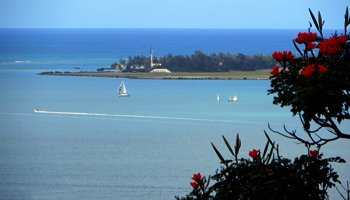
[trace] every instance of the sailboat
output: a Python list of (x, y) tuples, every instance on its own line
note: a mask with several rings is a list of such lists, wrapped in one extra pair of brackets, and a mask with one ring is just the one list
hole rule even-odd
[(230, 102), (237, 102), (238, 101), (238, 97), (235, 95), (233, 96), (232, 96), (227, 100)]
[(237, 102), (238, 100), (238, 98), (235, 94), (232, 98), (233, 103), (234, 102)]
[(129, 97), (129, 93), (128, 95), (124, 82), (122, 81), (118, 89), (118, 93), (119, 97)]

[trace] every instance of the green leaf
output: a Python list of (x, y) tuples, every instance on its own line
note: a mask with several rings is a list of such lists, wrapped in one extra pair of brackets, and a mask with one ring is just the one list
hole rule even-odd
[(211, 177), (212, 176), (208, 176), (208, 178), (207, 182), (205, 186), (205, 189), (207, 189), (210, 183)]
[(280, 161), (281, 158), (279, 152), (279, 145), (277, 143), (276, 150), (277, 156)]
[(344, 34), (348, 34), (345, 32), (347, 31), (347, 27), (350, 23), (349, 12), (348, 13), (348, 8), (347, 6), (345, 15), (344, 30)]
[(239, 134), (237, 134), (236, 140), (236, 144), (234, 148), (235, 148), (235, 154), (237, 158), (239, 151), (239, 150), (241, 146), (241, 141), (239, 137)]
[(319, 28), (317, 21), (315, 17), (310, 8), (309, 7), (309, 11), (315, 26), (318, 31), (320, 31)]
[(311, 32), (312, 25), (310, 21), (309, 20), (309, 25), (308, 32)]
[[(300, 55), (303, 56), (303, 54), (297, 45), (295, 41), (296, 40), (292, 40), (295, 48), (296, 48)], [(310, 22), (310, 24), (311, 24), (311, 23)]]
[(269, 144), (269, 142), (266, 142), (266, 143), (263, 153), (262, 158), (264, 158), (267, 152)]
[(212, 146), (215, 152), (219, 158), (222, 163), (225, 163), (225, 161), (223, 157), (219, 151), (217, 149), (213, 143), (211, 143)]
[(233, 151), (231, 146), (227, 140), (224, 136), (222, 136), (225, 143), (230, 152), (234, 157), (235, 155)]
[(267, 137), (268, 141), (272, 146), (273, 149), (274, 147), (274, 145), (272, 144), (274, 144), (266, 132), (265, 130), (264, 132), (265, 136)]
[[(268, 163), (271, 159), (273, 155), (273, 152), (274, 148), (271, 148), (270, 152), (267, 157), (266, 159), (266, 163)], [(275, 142), (274, 142), (270, 145), (274, 146), (275, 144)]]
[(324, 22), (322, 19), (321, 13), (319, 11), (318, 14), (318, 22), (319, 28), (320, 30), (318, 31), (322, 32), (322, 30)]
[(348, 23), (349, 21), (349, 16), (348, 7), (346, 8), (345, 19), (345, 27)]

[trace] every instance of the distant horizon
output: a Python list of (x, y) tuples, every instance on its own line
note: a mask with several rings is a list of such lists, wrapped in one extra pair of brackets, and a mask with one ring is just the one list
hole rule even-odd
[[(43, 29), (51, 30), (60, 29), (74, 30), (78, 30), (81, 29), (81, 30), (85, 29), (96, 30), (295, 30), (299, 31), (303, 30), (308, 31), (308, 27), (306, 28), (136, 28), (138, 27), (132, 28), (114, 28), (116, 27), (111, 28), (97, 27), (0, 27), (0, 31), (2, 29)], [(323, 31), (343, 31), (343, 29), (334, 29), (328, 28), (330, 29), (323, 29)], [(315, 27), (312, 27), (311, 30), (313, 32), (318, 32)], [(347, 30), (350, 31), (350, 28)]]

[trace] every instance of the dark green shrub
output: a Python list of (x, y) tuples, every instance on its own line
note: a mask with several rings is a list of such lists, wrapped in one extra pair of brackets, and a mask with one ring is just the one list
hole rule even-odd
[[(340, 183), (338, 176), (331, 166), (331, 163), (343, 163), (346, 161), (339, 157), (331, 158), (323, 158), (323, 154), (318, 154), (318, 150), (310, 151), (308, 155), (302, 155), (292, 161), (279, 155), (278, 147), (271, 141), (267, 135), (268, 141), (262, 155), (259, 150), (253, 150), (248, 153), (252, 159), (238, 158), (238, 154), (241, 142), (237, 134), (236, 145), (233, 149), (225, 138), (223, 139), (233, 157), (225, 160), (213, 144), (214, 149), (221, 161), (222, 167), (212, 176), (207, 179), (202, 176), (199, 180), (197, 176), (192, 179), (196, 182), (192, 182), (193, 191), (185, 197), (176, 197), (181, 200), (202, 199), (217, 199), (224, 200), (228, 199), (237, 200), (279, 200), (283, 199), (287, 200), (304, 199), (313, 200), (328, 199), (327, 189), (335, 186), (336, 183)], [(215, 182), (210, 185), (210, 180)]]

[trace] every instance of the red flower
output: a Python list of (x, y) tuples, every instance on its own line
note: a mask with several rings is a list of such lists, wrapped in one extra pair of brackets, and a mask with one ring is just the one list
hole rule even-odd
[(319, 64), (318, 65), (318, 70), (319, 74), (323, 74), (327, 72), (328, 70), (328, 68), (323, 65)]
[(306, 44), (306, 50), (309, 51), (315, 48), (316, 48), (316, 44), (312, 43), (314, 42), (309, 42), (307, 43)]
[(281, 62), (291, 62), (293, 61), (295, 57), (291, 52), (292, 51), (284, 51), (282, 52), (274, 52), (272, 55), (272, 56), (276, 61)]
[(195, 174), (193, 175), (192, 180), (196, 181), (194, 182), (192, 182), (190, 183), (193, 188), (196, 189), (199, 187), (202, 180), (202, 177), (200, 173)]
[(202, 178), (201, 174), (199, 173), (195, 174), (194, 174), (192, 178), (192, 180), (193, 180), (198, 183), (200, 183)]
[(199, 184), (195, 182), (192, 182), (190, 183), (193, 189), (195, 189), (199, 188)]
[(271, 71), (270, 74), (272, 74), (272, 76), (278, 76), (280, 72), (279, 69), (280, 71), (279, 66), (276, 65)]
[[(310, 78), (311, 78), (313, 74), (316, 70), (315, 64), (309, 64), (302, 70), (301, 70), (300, 74), (309, 79)], [(318, 73), (321, 75), (327, 72), (328, 70), (328, 68), (321, 64), (316, 65), (318, 66)]]
[(285, 51), (283, 52), (285, 57), (286, 61), (291, 62), (295, 59), (295, 57), (292, 53), (291, 51)]
[(310, 150), (309, 153), (310, 156), (315, 159), (318, 157), (319, 153), (319, 151), (317, 150)]
[(305, 32), (303, 33), (299, 33), (297, 39), (296, 37), (295, 42), (299, 43), (300, 44), (306, 44), (311, 42), (315, 42), (317, 38), (317, 34), (315, 33), (309, 32)]
[(305, 32), (303, 33), (299, 33), (297, 39), (296, 37), (295, 42), (299, 43), (300, 44), (305, 44), (305, 50), (308, 51), (312, 50), (312, 49), (316, 48), (316, 44), (312, 43), (315, 42), (317, 39), (317, 34), (315, 33), (309, 32)]
[(253, 149), (252, 151), (249, 151), (249, 157), (250, 155), (253, 159), (254, 160), (258, 160), (258, 159), (260, 155), (260, 150)]
[[(324, 55), (328, 55), (330, 56), (338, 53), (342, 51), (341, 45), (342, 44), (340, 43), (344, 41), (339, 42), (337, 38), (333, 37), (332, 37), (327, 40), (323, 42), (320, 42), (319, 46), (320, 52)], [(341, 40), (343, 40), (342, 37)]]
[(310, 78), (311, 78), (314, 71), (315, 71), (315, 67), (314, 64), (309, 64), (302, 70), (301, 70), (300, 74), (304, 76), (304, 77), (309, 79)]
[(346, 43), (348, 39), (348, 36), (344, 35), (345, 36), (340, 36), (337, 38), (339, 43), (340, 43), (340, 45), (344, 46)]
[(277, 61), (283, 61), (284, 60), (282, 52), (274, 52), (272, 55), (273, 58)]

